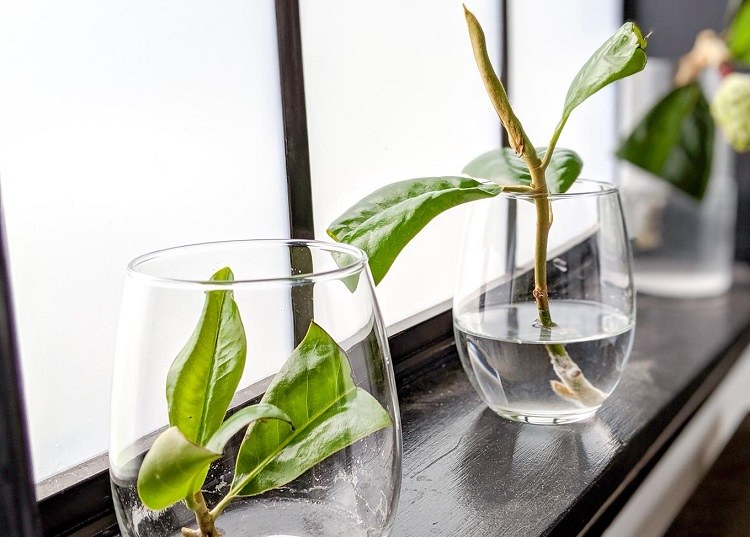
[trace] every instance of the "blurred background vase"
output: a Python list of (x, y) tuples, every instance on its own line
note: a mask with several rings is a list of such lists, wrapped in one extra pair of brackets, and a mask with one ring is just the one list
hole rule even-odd
[[(182, 526), (195, 527), (194, 515), (181, 502), (159, 512), (150, 511), (141, 502), (136, 491), (136, 478), (145, 453), (168, 421), (165, 385), (170, 364), (193, 332), (207, 292), (218, 286), (207, 279), (225, 265), (234, 271), (234, 282), (221, 282), (221, 290), (232, 290), (245, 328), (247, 340), (247, 364), (231, 407), (254, 403), (315, 320), (347, 353), (356, 385), (366, 390), (388, 411), (392, 424), (338, 451), (280, 489), (233, 501), (217, 519), (217, 528), (227, 537), (262, 536), (388, 536), (395, 514), (401, 482), (401, 436), (399, 412), (388, 346), (364, 253), (352, 247), (312, 241), (272, 241), (244, 241), (194, 245), (152, 253), (135, 259), (128, 267), (120, 318), (113, 385), (110, 451), (110, 469), (113, 497), (122, 534), (127, 537), (180, 535)], [(242, 433), (227, 446), (223, 457), (212, 465), (202, 489), (210, 508), (227, 493)]]
[[(553, 424), (575, 422), (592, 416), (618, 384), (630, 353), (635, 325), (635, 301), (631, 270), (632, 261), (618, 191), (611, 185), (594, 181), (578, 180), (567, 193), (549, 196), (554, 220), (550, 231), (547, 255), (547, 278), (551, 317), (556, 326), (549, 328), (540, 326), (534, 294), (534, 260), (536, 212), (533, 196), (502, 193), (495, 198), (472, 203), (467, 221), (453, 307), (454, 329), (461, 362), (475, 390), (493, 412), (509, 419), (538, 424)], [(565, 395), (561, 383), (576, 393)], [(568, 376), (575, 366), (580, 372)], [(560, 359), (561, 349), (568, 359)]]
[[(638, 291), (648, 294), (674, 298), (694, 298), (720, 295), (729, 289), (732, 283), (737, 205), (737, 188), (735, 178), (735, 153), (717, 131), (714, 138), (712, 166), (705, 195), (701, 200), (697, 200), (660, 178), (626, 161), (621, 161), (620, 188), (633, 250), (635, 283)], [(671, 90), (675, 67), (675, 62), (662, 58), (649, 58), (649, 63), (643, 72), (624, 81), (622, 85), (621, 125), (624, 133), (631, 132), (634, 126), (655, 103)], [(718, 83), (719, 74), (708, 69), (700, 81), (708, 97)]]

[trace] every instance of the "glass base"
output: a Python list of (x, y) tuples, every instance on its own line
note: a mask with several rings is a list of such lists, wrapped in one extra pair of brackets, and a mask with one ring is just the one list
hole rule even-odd
[[(346, 507), (303, 499), (261, 499), (255, 498), (234, 503), (216, 519), (217, 529), (227, 537), (366, 537), (374, 536), (385, 537), (390, 534), (390, 525), (383, 528), (369, 527), (358, 518), (356, 505)], [(175, 530), (170, 537), (181, 537), (181, 530)], [(195, 522), (191, 519), (185, 527), (196, 528)]]
[(586, 409), (579, 412), (559, 413), (539, 413), (535, 414), (518, 412), (495, 406), (490, 406), (491, 410), (500, 416), (509, 420), (537, 425), (554, 425), (574, 423), (585, 420), (595, 415), (597, 408), (591, 409)]
[(670, 298), (704, 298), (718, 296), (728, 291), (732, 284), (732, 273), (731, 266), (724, 270), (700, 271), (674, 264), (669, 268), (651, 266), (646, 260), (637, 260), (634, 275), (637, 291), (645, 294)]

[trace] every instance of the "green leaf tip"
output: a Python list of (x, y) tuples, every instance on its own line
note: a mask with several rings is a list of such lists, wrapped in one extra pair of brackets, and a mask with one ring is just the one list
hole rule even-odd
[(233, 271), (228, 267), (223, 267), (217, 271), (211, 276), (210, 281), (234, 281), (234, 276)]
[(633, 31), (637, 38), (641, 49), (643, 49), (645, 55), (645, 50), (647, 47), (647, 38), (651, 35), (649, 32), (648, 36), (643, 36), (642, 31), (638, 25), (633, 22), (626, 22), (625, 25), (631, 25), (629, 30)]
[(626, 22), (608, 39), (599, 47), (579, 71), (570, 85), (566, 98), (563, 115), (563, 121), (567, 119), (571, 112), (575, 108), (588, 98), (611, 83), (636, 73), (644, 69), (647, 62), (647, 57), (645, 52), (647, 41), (638, 26), (632, 22)]

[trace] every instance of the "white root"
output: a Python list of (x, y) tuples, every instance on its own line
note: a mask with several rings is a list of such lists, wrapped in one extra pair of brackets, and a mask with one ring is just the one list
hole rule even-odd
[(591, 384), (586, 378), (578, 365), (573, 361), (565, 350), (564, 346), (558, 344), (546, 346), (554, 370), (560, 381), (551, 381), (552, 390), (560, 396), (586, 407), (596, 407), (602, 404), (606, 398), (606, 394)]

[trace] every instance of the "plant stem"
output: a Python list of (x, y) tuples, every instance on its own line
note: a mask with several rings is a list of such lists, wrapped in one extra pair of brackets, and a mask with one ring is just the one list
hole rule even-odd
[[(562, 118), (554, 133), (542, 162), (510, 105), (504, 88), (493, 68), (487, 52), (485, 36), (479, 23), (473, 14), (464, 7), (464, 11), (474, 54), (477, 64), (490, 99), (508, 135), (510, 143), (515, 151), (524, 161), (531, 175), (531, 193), (534, 197), (537, 221), (535, 242), (534, 287), (533, 295), (536, 302), (540, 324), (546, 328), (556, 327), (550, 312), (546, 270), (548, 238), (553, 219), (551, 203), (545, 177), (545, 172), (563, 127), (567, 119), (567, 115)], [(552, 389), (560, 396), (586, 406), (599, 406), (606, 396), (587, 381), (580, 369), (570, 357), (562, 344), (547, 344), (546, 348), (554, 370), (560, 381), (551, 381)], [(512, 190), (504, 187), (507, 192)]]
[[(588, 407), (595, 407), (601, 405), (606, 398), (605, 394), (594, 386), (588, 381), (580, 368), (572, 359), (563, 344), (545, 344), (547, 352), (556, 375), (561, 381), (550, 381), (553, 391), (558, 395), (564, 398)], [(552, 328), (556, 326), (552, 319), (549, 304), (546, 267), (547, 261), (547, 248), (549, 231), (553, 220), (551, 204), (545, 187), (543, 193), (535, 198), (537, 221), (536, 229), (534, 277), (535, 283), (533, 294), (536, 301), (540, 324), (545, 328)]]
[(197, 491), (192, 498), (186, 498), (187, 505), (195, 514), (196, 520), (198, 524), (198, 529), (182, 528), (182, 533), (183, 537), (222, 537), (222, 534), (215, 528), (215, 518), (208, 509), (201, 491)]
[(536, 302), (539, 315), (539, 321), (542, 326), (546, 328), (551, 328), (557, 325), (552, 320), (549, 305), (549, 301), (547, 281), (547, 269), (546, 271), (548, 237), (552, 222), (551, 203), (546, 195), (541, 195), (535, 198), (536, 215), (537, 219), (536, 228), (535, 253), (534, 276), (534, 288), (533, 295)]
[(229, 493), (210, 511), (210, 515), (215, 519), (220, 515), (231, 501), (236, 497), (236, 493), (235, 493), (230, 489)]

